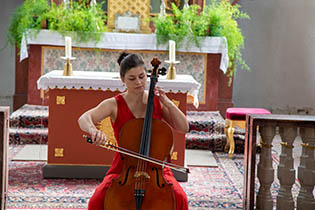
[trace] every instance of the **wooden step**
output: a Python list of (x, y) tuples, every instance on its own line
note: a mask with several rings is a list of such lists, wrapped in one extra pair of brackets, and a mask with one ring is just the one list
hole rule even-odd
[(10, 127), (13, 128), (48, 128), (48, 106), (33, 105), (25, 104), (19, 109), (14, 112), (10, 115)]
[(10, 128), (9, 131), (9, 143), (12, 144), (47, 144), (48, 142), (48, 128)]

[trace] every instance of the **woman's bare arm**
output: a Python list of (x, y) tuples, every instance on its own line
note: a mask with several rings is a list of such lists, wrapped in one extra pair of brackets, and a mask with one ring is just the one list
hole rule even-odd
[(175, 129), (183, 133), (184, 133), (188, 132), (189, 128), (188, 120), (187, 119), (183, 112), (168, 98), (165, 93), (161, 88), (157, 87), (156, 89), (159, 95), (160, 100), (162, 103), (162, 110), (163, 118)]
[(109, 98), (100, 103), (99, 105), (87, 111), (80, 116), (78, 120), (79, 127), (84, 131), (90, 134), (93, 141), (96, 145), (104, 144), (106, 140), (106, 138), (105, 134), (96, 128), (95, 123), (96, 123), (106, 118), (106, 117), (110, 117), (114, 120), (115, 120), (117, 111), (116, 100), (113, 98)]

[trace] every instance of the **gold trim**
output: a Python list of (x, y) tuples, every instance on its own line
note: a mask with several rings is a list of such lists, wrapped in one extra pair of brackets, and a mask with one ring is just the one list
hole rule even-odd
[(292, 145), (290, 145), (286, 142), (280, 142), (281, 145), (287, 148), (292, 149), (295, 147)]
[(178, 160), (178, 152), (173, 152), (171, 156), (171, 160)]
[(65, 96), (56, 96), (56, 104), (59, 105), (65, 105), (66, 102), (64, 101), (66, 100)]
[(314, 146), (310, 146), (309, 143), (301, 143), (301, 146), (308, 149), (313, 150), (315, 150), (315, 144)]
[(180, 101), (172, 99), (171, 100), (178, 108), (180, 104)]
[(117, 141), (114, 134), (114, 131), (111, 124), (110, 117), (108, 117), (104, 119), (96, 124), (97, 129), (101, 130), (106, 136), (106, 143), (109, 143), (115, 146), (118, 146)]
[(54, 155), (56, 157), (64, 157), (64, 148), (55, 148), (54, 151), (55, 152)]
[(273, 146), (273, 145), (265, 143), (262, 139), (260, 139), (260, 143), (263, 147), (268, 148), (272, 148)]

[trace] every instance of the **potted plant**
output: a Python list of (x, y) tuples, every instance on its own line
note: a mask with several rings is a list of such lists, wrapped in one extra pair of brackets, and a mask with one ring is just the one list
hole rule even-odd
[(25, 0), (23, 4), (16, 9), (11, 17), (11, 19), (7, 35), (8, 41), (11, 45), (16, 45), (19, 49), (22, 38), (25, 33), (27, 29), (33, 28), (38, 29), (42, 28), (42, 19), (38, 19), (42, 14), (47, 12), (50, 8), (50, 7), (46, 0)]
[(207, 36), (217, 36), (226, 37), (228, 48), (229, 63), (230, 71), (228, 71), (228, 77), (232, 78), (236, 70), (235, 63), (241, 65), (244, 70), (250, 70), (242, 58), (241, 50), (244, 46), (244, 37), (236, 21), (238, 19), (243, 19), (241, 18), (249, 19), (249, 16), (245, 13), (240, 11), (240, 5), (233, 5), (227, 1), (223, 1), (217, 2), (216, 0), (212, 0), (209, 5), (206, 5), (200, 13), (200, 7), (197, 5), (192, 5), (188, 8), (178, 9), (173, 3), (172, 7), (173, 14), (168, 16), (164, 15), (157, 16), (153, 18), (153, 21), (158, 44), (165, 44), (171, 39), (177, 42), (177, 46), (184, 43), (184, 39), (186, 45), (194, 44), (199, 47), (201, 40)]

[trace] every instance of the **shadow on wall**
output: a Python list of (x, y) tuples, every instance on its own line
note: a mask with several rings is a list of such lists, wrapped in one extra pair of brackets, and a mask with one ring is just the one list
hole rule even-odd
[(311, 107), (294, 107), (286, 106), (288, 107), (268, 109), (273, 113), (271, 114), (281, 114), (298, 115), (315, 115), (315, 110)]
[(12, 113), (13, 109), (13, 96), (1, 96), (0, 94), (0, 106), (9, 106), (10, 108), (10, 113)]

